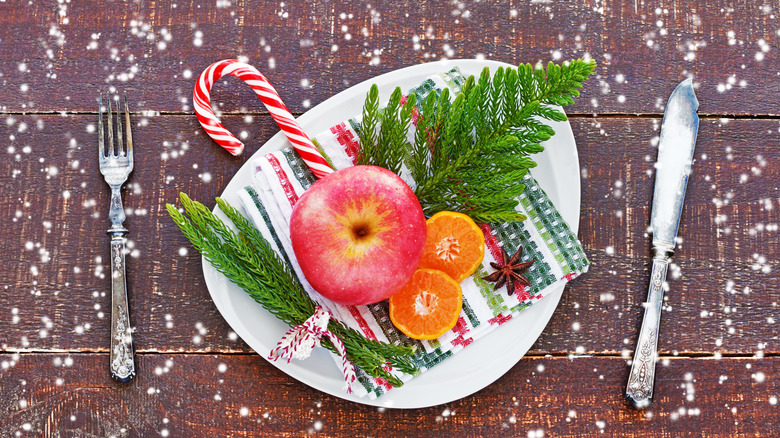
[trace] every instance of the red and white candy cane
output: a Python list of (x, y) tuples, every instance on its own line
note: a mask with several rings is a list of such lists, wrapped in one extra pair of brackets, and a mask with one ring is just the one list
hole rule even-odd
[(303, 160), (317, 177), (321, 178), (328, 175), (334, 171), (301, 128), (268, 80), (256, 69), (250, 65), (234, 60), (224, 60), (214, 63), (202, 72), (197, 81), (193, 94), (194, 105), (197, 117), (203, 127), (210, 137), (233, 155), (239, 155), (243, 150), (244, 144), (234, 136), (219, 122), (210, 105), (210, 89), (217, 80), (225, 75), (232, 75), (241, 79), (251, 87), (260, 98), (273, 118), (287, 137)]

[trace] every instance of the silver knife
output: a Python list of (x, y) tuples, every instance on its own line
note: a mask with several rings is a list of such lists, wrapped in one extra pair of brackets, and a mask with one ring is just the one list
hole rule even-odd
[(644, 316), (632, 363), (626, 391), (626, 396), (635, 407), (642, 408), (648, 405), (652, 399), (657, 357), (657, 341), (667, 269), (675, 247), (677, 233), (688, 177), (690, 173), (699, 122), (697, 114), (698, 102), (694, 93), (692, 79), (689, 78), (681, 82), (672, 93), (667, 103), (661, 128), (651, 220), (651, 229), (653, 236), (653, 255), (651, 276)]

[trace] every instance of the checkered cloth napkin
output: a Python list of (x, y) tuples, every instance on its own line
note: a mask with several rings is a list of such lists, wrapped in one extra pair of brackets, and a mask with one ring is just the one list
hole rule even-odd
[[(474, 274), (461, 283), (463, 291), (463, 310), (454, 328), (434, 341), (418, 341), (410, 339), (395, 328), (390, 320), (386, 301), (366, 306), (346, 306), (334, 303), (318, 294), (305, 279), (293, 253), (289, 229), (289, 221), (294, 203), (316, 179), (293, 149), (284, 149), (256, 159), (253, 183), (238, 193), (245, 213), (282, 258), (289, 264), (310, 296), (340, 321), (364, 334), (367, 338), (398, 344), (413, 345), (417, 347), (413, 361), (422, 372), (431, 368), (509, 320), (559, 286), (587, 271), (589, 263), (580, 243), (535, 180), (529, 175), (519, 182), (526, 185), (517, 209), (527, 220), (517, 223), (484, 224), (480, 226), (485, 236), (486, 250), (483, 262)], [(353, 118), (336, 125), (312, 139), (318, 149), (335, 168), (339, 169), (356, 164), (359, 141), (360, 120)], [(511, 255), (523, 246), (523, 261), (537, 260), (525, 273), (532, 287), (519, 286), (513, 295), (508, 295), (504, 287), (494, 291), (494, 284), (481, 279), (495, 270), (488, 263), (502, 260), (501, 246)], [(429, 92), (440, 93), (444, 87), (449, 87), (452, 94), (456, 94), (465, 81), (457, 68), (431, 77), (409, 93), (416, 93), (420, 103)], [(354, 394), (376, 398), (392, 388), (386, 382), (370, 377), (358, 370), (358, 385), (353, 385)], [(400, 176), (412, 187), (416, 187), (407, 170), (403, 169)], [(404, 382), (414, 377), (396, 372)]]

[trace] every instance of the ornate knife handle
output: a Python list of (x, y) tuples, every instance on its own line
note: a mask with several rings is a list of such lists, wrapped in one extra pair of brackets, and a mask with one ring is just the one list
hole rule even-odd
[(109, 230), (108, 234), (111, 236), (111, 263), (112, 307), (111, 337), (110, 350), (110, 369), (112, 378), (122, 382), (126, 382), (132, 379), (136, 373), (134, 358), (134, 351), (131, 326), (129, 319), (126, 278), (125, 277), (125, 251), (127, 230)]
[(626, 391), (626, 396), (636, 408), (646, 407), (652, 399), (657, 357), (657, 348), (658, 332), (663, 301), (663, 288), (672, 251), (655, 247), (650, 285), (643, 320), (632, 363)]

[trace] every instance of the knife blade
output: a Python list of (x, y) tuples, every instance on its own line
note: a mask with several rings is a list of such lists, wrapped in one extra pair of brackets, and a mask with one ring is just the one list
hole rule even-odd
[(653, 259), (647, 301), (644, 305), (645, 310), (627, 385), (626, 397), (637, 408), (647, 407), (652, 399), (657, 357), (657, 342), (667, 270), (676, 245), (678, 227), (683, 205), (688, 178), (690, 174), (698, 129), (699, 119), (696, 113), (699, 104), (694, 93), (692, 79), (689, 78), (679, 83), (668, 99), (661, 127), (651, 218), (651, 231), (653, 235)]

